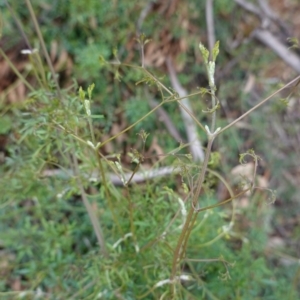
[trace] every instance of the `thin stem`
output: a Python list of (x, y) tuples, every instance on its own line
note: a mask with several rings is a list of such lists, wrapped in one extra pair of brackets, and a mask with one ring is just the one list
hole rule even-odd
[(39, 54), (37, 53), (32, 53), (30, 54), (29, 55), (29, 59), (32, 65), (34, 74), (41, 88), (44, 88), (45, 90), (49, 90), (48, 86), (47, 85), (46, 77), (44, 75), (43, 66), (41, 60), (40, 58), (39, 60)]
[(81, 196), (84, 204), (89, 216), (93, 226), (99, 245), (102, 253), (104, 257), (108, 258), (110, 256), (109, 255), (106, 248), (105, 242), (102, 231), (99, 221), (95, 215), (92, 207), (87, 198), (86, 194), (79, 176), (79, 170), (77, 157), (73, 153), (72, 156), (74, 168), (74, 173), (77, 179), (77, 183), (80, 190)]
[(162, 102), (154, 108), (149, 112), (134, 123), (117, 134), (108, 139), (100, 144), (98, 148), (102, 147), (103, 146), (112, 140), (113, 140), (119, 136), (126, 132), (135, 126), (150, 115), (154, 112), (161, 106), (165, 103), (163, 102)]
[(190, 222), (191, 223), (194, 212), (194, 210), (192, 206), (191, 207), (187, 216), (186, 221), (183, 228), (178, 240), (177, 245), (174, 252), (173, 259), (171, 275), (171, 279), (172, 281), (175, 277), (177, 269), (178, 260), (180, 256), (181, 248), (182, 245), (184, 241), (184, 238), (186, 234), (189, 227)]
[(5, 3), (10, 12), (10, 13), (15, 21), (18, 28), (28, 48), (28, 49), (33, 50), (25, 33), (23, 29), (23, 26), (22, 25), (16, 16), (13, 9), (11, 7), (9, 3), (5, 0)]
[(161, 87), (167, 92), (171, 95), (173, 95), (173, 93), (154, 76), (146, 69), (144, 67), (138, 66), (134, 66), (129, 64), (117, 62), (113, 62), (110, 64), (114, 65), (118, 65), (131, 68), (138, 69), (142, 70), (144, 72), (150, 77)]
[[(134, 123), (117, 134), (106, 140), (99, 145), (98, 148), (100, 148), (109, 142), (113, 140), (119, 136), (123, 134), (134, 127), (154, 112), (160, 107), (164, 104), (170, 102), (179, 101), (186, 98), (187, 97), (181, 97), (183, 98), (178, 98), (170, 100), (165, 100), (160, 103), (145, 115), (138, 120)], [(191, 113), (189, 110), (188, 110), (183, 106), (182, 106), (184, 110), (185, 110), (192, 115), (191, 116), (197, 123), (201, 128), (201, 129), (205, 130), (205, 129), (196, 119)], [(202, 92), (198, 92), (193, 94), (192, 95), (192, 96), (200, 94)]]
[(187, 259), (189, 258), (185, 259), (185, 261), (190, 262), (221, 262), (226, 264), (230, 264), (229, 262), (221, 258), (207, 259)]
[(45, 90), (47, 87), (47, 83), (45, 71), (43, 67), (42, 59), (41, 58), (38, 52), (33, 52), (30, 56), (31, 61), (32, 59), (32, 64), (37, 68), (38, 72), (40, 75), (44, 84)]
[(88, 145), (87, 141), (84, 140), (79, 137), (74, 133), (68, 129), (67, 129), (60, 124), (58, 123), (54, 120), (51, 121), (54, 123), (54, 124), (65, 132), (69, 134), (77, 140), (82, 143), (86, 145)]
[[(207, 170), (212, 174), (215, 176), (224, 184), (228, 191), (232, 200), (236, 199), (239, 196), (237, 195), (235, 196), (233, 191), (228, 182), (217, 172), (208, 168)], [(236, 201), (232, 201), (232, 208), (231, 223), (234, 223), (236, 210), (236, 206), (235, 202)], [(225, 204), (224, 202), (223, 204)]]
[(88, 122), (91, 136), (92, 140), (92, 142), (95, 146), (95, 136), (93, 127), (92, 122), (92, 120), (90, 116), (88, 116)]
[(226, 126), (219, 131), (218, 131), (217, 135), (218, 135), (234, 125), (235, 124), (244, 118), (255, 110), (261, 106), (269, 100), (280, 92), (285, 89), (292, 84), (300, 80), (300, 76), (299, 76), (294, 79), (278, 90), (263, 100), (245, 113), (243, 115), (236, 119)]
[(0, 53), (3, 57), (5, 60), (9, 65), (14, 72), (25, 85), (31, 92), (34, 92), (35, 90), (25, 79), (24, 77), (16, 68), (11, 62), (10, 60), (6, 55), (2, 49), (0, 47)]
[(128, 186), (136, 173), (139, 169), (140, 167), (140, 162), (139, 162), (134, 169), (130, 177), (126, 183), (125, 182), (125, 186), (127, 186), (128, 188)]
[(189, 114), (189, 115), (200, 128), (205, 131), (205, 128), (198, 120), (188, 108), (179, 101), (181, 100), (177, 100), (179, 106)]
[(190, 235), (194, 227), (194, 225), (197, 219), (198, 213), (194, 211), (194, 214), (192, 219), (190, 223), (187, 231), (183, 241), (182, 248), (183, 249), (185, 250), (181, 252), (180, 259), (183, 259), (185, 255), (185, 253), (187, 246)]
[[(109, 192), (109, 189), (105, 174), (103, 165), (101, 159), (101, 154), (97, 151), (100, 151), (98, 149), (94, 149), (98, 165), (102, 181), (103, 187), (104, 185), (104, 189), (106, 196), (107, 202), (111, 212), (115, 223), (118, 227), (121, 233), (122, 231), (122, 229), (120, 225), (119, 224), (118, 219), (114, 212), (114, 208), (111, 200), (111, 196)], [(68, 133), (77, 140), (86, 145), (88, 145), (88, 143), (80, 138), (75, 134), (66, 129), (55, 121), (53, 121), (56, 125), (67, 133)]]
[(252, 186), (250, 187), (245, 190), (244, 190), (238, 194), (233, 196), (234, 197), (230, 197), (230, 198), (216, 204), (215, 204), (201, 208), (196, 210), (197, 213), (207, 210), (224, 205), (224, 204), (228, 203), (237, 198), (243, 195), (247, 192), (251, 190), (252, 188)]
[[(214, 140), (214, 136), (210, 136), (208, 143), (204, 160), (201, 171), (197, 180), (196, 186), (196, 190), (194, 195), (192, 198), (191, 206), (187, 216), (186, 221), (180, 235), (174, 252), (172, 266), (171, 275), (170, 277), (173, 281), (176, 275), (177, 267), (181, 257), (184, 255), (187, 245), (187, 241), (186, 237), (188, 237), (191, 231), (194, 224), (197, 212), (195, 212), (194, 207), (195, 206), (201, 191), (205, 176), (210, 155), (212, 145)], [(171, 293), (174, 294), (174, 285), (171, 285)]]
[(144, 46), (142, 43), (141, 48), (141, 56), (142, 64), (142, 68), (144, 68)]
[(210, 92), (212, 105), (212, 118), (210, 131), (213, 132), (215, 131), (216, 117), (216, 98), (215, 93), (216, 87), (214, 83), (214, 74), (210, 74), (212, 73), (210, 69), (212, 67), (208, 64), (210, 63), (206, 63), (206, 69), (209, 81)]
[(133, 211), (134, 206), (132, 202), (132, 201), (128, 187), (129, 186), (125, 186), (126, 190), (127, 193), (126, 198), (128, 201), (129, 216), (130, 226), (130, 231), (132, 235), (132, 238), (134, 242), (136, 251), (140, 251), (139, 247), (138, 246), (137, 240), (135, 232), (134, 215), (134, 209)]
[(55, 83), (58, 94), (61, 100), (61, 93), (60, 89), (56, 75), (54, 68), (47, 50), (43, 37), (41, 32), (32, 6), (30, 0), (25, 0), (33, 22), (38, 36), (40, 42), (42, 47), (42, 49), (48, 65), (50, 69), (53, 79)]
[(119, 223), (118, 218), (115, 213), (114, 211), (114, 207), (111, 199), (111, 195), (109, 191), (108, 183), (106, 178), (104, 169), (101, 158), (101, 154), (98, 151), (100, 150), (95, 150), (97, 161), (99, 168), (102, 181), (102, 185), (103, 184), (107, 202), (113, 218), (114, 222), (118, 227), (119, 231), (122, 233), (123, 231)]
[(215, 108), (216, 104), (215, 95), (215, 90), (213, 87), (211, 90), (211, 98), (213, 113), (212, 111), (212, 116), (211, 127), (210, 131), (213, 132), (215, 131), (216, 117), (216, 110)]
[(213, 136), (209, 138), (207, 147), (206, 152), (205, 158), (202, 167), (201, 172), (196, 182), (196, 190), (192, 200), (192, 204), (195, 208), (199, 197), (202, 187), (207, 169), (208, 164), (212, 146), (214, 140), (214, 136)]

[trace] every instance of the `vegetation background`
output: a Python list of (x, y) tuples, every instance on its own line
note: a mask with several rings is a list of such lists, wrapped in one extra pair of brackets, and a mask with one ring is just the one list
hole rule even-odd
[[(32, 17), (25, 1), (1, 1), (0, 124), (0, 299), (169, 299), (168, 284), (161, 283), (170, 277), (173, 250), (180, 232), (181, 217), (176, 218), (169, 233), (163, 236), (163, 232), (178, 212), (185, 191), (183, 183), (193, 176), (173, 173), (124, 187), (91, 179), (97, 162), (86, 145), (75, 140), (91, 140), (83, 103), (78, 91), (80, 86), (86, 91), (94, 83), (91, 107), (95, 140), (102, 142), (118, 134), (145, 115), (162, 100), (162, 94), (155, 84), (137, 83), (146, 79), (140, 69), (106, 63), (119, 61), (125, 64), (141, 65), (141, 46), (137, 40), (140, 33), (151, 39), (144, 47), (144, 64), (165, 86), (174, 90), (166, 61), (171, 60), (179, 82), (190, 94), (208, 86), (206, 70), (198, 45), (209, 45), (207, 1), (104, 1), (100, 0), (78, 1), (32, 1), (32, 6), (59, 82), (66, 105), (62, 109), (58, 101), (57, 89), (44, 58), (38, 62), (33, 55), (23, 55), (20, 50), (28, 49), (28, 42), (43, 55)], [(232, 185), (232, 190), (237, 191), (240, 178), (249, 180), (254, 166), (250, 159), (241, 167), (238, 155), (252, 149), (261, 157), (256, 178), (258, 189), (235, 200), (235, 207), (230, 204), (200, 214), (187, 248), (187, 260), (181, 265), (183, 274), (193, 275), (193, 280), (182, 280), (175, 299), (300, 299), (300, 206), (299, 193), (300, 179), (299, 90), (291, 88), (282, 92), (217, 138), (209, 167)], [(213, 33), (220, 42), (220, 52), (217, 60), (215, 77), (220, 108), (217, 113), (217, 125), (223, 127), (300, 74), (300, 52), (297, 45), (300, 31), (300, 6), (298, 0), (242, 1), (223, 0), (213, 2)], [(186, 166), (189, 171), (196, 167), (183, 155), (189, 153), (189, 148), (178, 149), (179, 143), (187, 143), (187, 135), (178, 104), (173, 102), (163, 106), (163, 111), (155, 112), (101, 148), (101, 155), (106, 158), (102, 167), (108, 179), (113, 171), (123, 178), (117, 162), (127, 172), (140, 165), (145, 169), (168, 166)], [(202, 203), (209, 205), (226, 199), (230, 196), (221, 181), (210, 173), (206, 179)], [(211, 105), (208, 97), (190, 96), (191, 106), (199, 122), (207, 125), (211, 116), (202, 111)], [(96, 233), (82, 195), (86, 196), (103, 232)], [(109, 257), (99, 250), (99, 237), (103, 234)], [(68, 176), (69, 169), (76, 169), (75, 156), (83, 188), (78, 182), (78, 176)], [(207, 139), (199, 127), (199, 137), (205, 147)], [(143, 130), (150, 135), (144, 141)], [(179, 149), (178, 155), (167, 155)], [(231, 215), (234, 209), (234, 223)]]

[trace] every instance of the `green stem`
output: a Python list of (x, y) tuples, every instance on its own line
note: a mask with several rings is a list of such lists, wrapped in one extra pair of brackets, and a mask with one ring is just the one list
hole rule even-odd
[[(134, 127), (150, 115), (154, 112), (160, 107), (164, 104), (170, 102), (179, 101), (186, 98), (187, 97), (180, 97), (182, 98), (178, 98), (170, 100), (165, 100), (160, 103), (145, 115), (138, 120), (134, 123), (117, 134), (106, 140), (100, 144), (99, 143), (98, 149), (100, 148), (109, 142), (113, 140), (119, 136), (123, 134)], [(184, 110), (186, 110), (191, 116), (204, 131), (205, 129), (202, 124), (200, 124), (189, 110), (188, 110), (183, 106), (182, 106)], [(195, 93), (191, 95), (197, 95), (201, 93), (199, 92)]]
[(30, 0), (25, 0), (27, 6), (30, 13), (31, 18), (34, 24), (39, 40), (41, 44), (42, 49), (48, 65), (50, 69), (52, 76), (56, 86), (56, 89), (60, 99), (62, 99), (59, 85), (55, 72), (54, 68), (47, 50), (43, 37), (41, 32), (32, 6)]
[[(194, 207), (195, 207), (199, 197), (203, 184), (211, 151), (211, 149), (214, 139), (214, 135), (210, 136), (207, 147), (204, 161), (202, 166), (201, 171), (197, 180), (196, 189), (195, 193), (192, 198), (191, 205), (190, 209), (187, 216), (186, 221), (180, 235), (174, 252), (172, 266), (171, 274), (170, 278), (173, 282), (176, 276), (177, 267), (180, 262), (180, 260), (184, 255), (186, 248), (189, 236), (191, 232), (197, 216), (197, 212)], [(171, 285), (171, 294), (175, 295), (174, 294), (174, 285)]]
[(223, 128), (217, 133), (218, 135), (220, 134), (244, 118), (258, 108), (269, 100), (277, 94), (281, 92), (281, 91), (285, 89), (292, 84), (299, 80), (300, 80), (300, 76), (299, 76), (294, 79), (278, 90), (263, 100), (245, 113), (241, 116)]
[(2, 49), (0, 47), (0, 53), (3, 57), (5, 60), (9, 65), (14, 72), (25, 85), (31, 92), (34, 92), (35, 90), (25, 79), (24, 77), (11, 62), (9, 58), (6, 55)]
[(180, 258), (181, 259), (183, 259), (185, 255), (185, 251), (186, 250), (188, 241), (191, 233), (194, 227), (194, 225), (197, 219), (198, 213), (199, 212), (194, 211), (194, 214), (189, 226), (189, 227), (184, 238), (182, 246), (182, 249), (185, 249), (184, 251), (184, 252), (181, 253)]
[(183, 105), (180, 101), (179, 99), (178, 102), (177, 100), (179, 106), (189, 114), (189, 115), (200, 128), (205, 131), (205, 128), (198, 120), (188, 108)]
[(75, 154), (72, 154), (74, 169), (74, 173), (77, 179), (78, 186), (80, 190), (82, 199), (85, 207), (88, 213), (88, 214), (93, 226), (101, 251), (104, 257), (108, 258), (109, 256), (108, 252), (106, 248), (105, 242), (100, 224), (98, 219), (94, 213), (94, 211), (91, 205), (88, 200), (81, 181), (79, 175), (79, 171), (78, 162), (76, 157)]
[(95, 146), (95, 136), (93, 127), (91, 118), (92, 117), (88, 116), (88, 122), (91, 136), (92, 140), (92, 142)]
[(165, 103), (163, 102), (162, 102), (154, 108), (152, 110), (142, 117), (137, 121), (117, 134), (108, 139), (100, 144), (98, 147), (99, 148), (100, 148), (112, 140), (113, 140), (119, 136), (126, 132), (135, 126), (143, 120), (150, 115), (155, 111), (161, 106)]
[[(138, 245), (136, 236), (135, 232), (134, 215), (133, 210), (134, 206), (132, 202), (132, 201), (128, 187), (127, 185), (126, 187), (126, 191), (127, 193), (126, 198), (128, 201), (129, 216), (130, 226), (130, 231), (132, 234), (132, 238), (134, 242), (135, 246), (135, 250), (137, 251), (137, 250)], [(139, 249), (138, 249), (139, 252), (141, 250)]]
[(208, 164), (212, 146), (215, 136), (210, 136), (209, 138), (205, 156), (201, 171), (201, 173), (200, 173), (196, 183), (196, 190), (194, 195), (192, 201), (193, 206), (196, 207), (196, 204), (198, 200), (202, 187), (207, 169)]
[(215, 105), (216, 107), (215, 94), (215, 87), (212, 87), (211, 89), (211, 93), (212, 109), (213, 109), (212, 116), (211, 130), (211, 132), (214, 132), (215, 131), (216, 117), (216, 112)]
[(104, 187), (105, 194), (106, 198), (110, 211), (111, 211), (114, 222), (117, 226), (119, 230), (120, 234), (121, 233), (123, 232), (122, 228), (119, 223), (118, 218), (115, 213), (114, 207), (112, 202), (111, 197), (109, 190), (108, 183), (106, 179), (105, 173), (101, 158), (100, 154), (97, 152), (100, 150), (95, 150), (98, 164), (101, 177), (101, 181)]

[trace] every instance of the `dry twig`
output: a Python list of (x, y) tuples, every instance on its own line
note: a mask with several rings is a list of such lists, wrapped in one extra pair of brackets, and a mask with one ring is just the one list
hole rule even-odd
[(237, 4), (246, 10), (258, 16), (261, 20), (261, 28), (256, 28), (253, 32), (251, 36), (255, 38), (268, 47), (273, 51), (284, 61), (290, 66), (300, 75), (300, 60), (299, 56), (289, 49), (286, 44), (282, 42), (271, 32), (270, 27), (271, 24), (275, 24), (278, 28), (286, 33), (288, 32), (287, 26), (280, 19), (271, 9), (268, 4), (265, 0), (258, 0), (258, 7), (244, 0), (234, 0)]

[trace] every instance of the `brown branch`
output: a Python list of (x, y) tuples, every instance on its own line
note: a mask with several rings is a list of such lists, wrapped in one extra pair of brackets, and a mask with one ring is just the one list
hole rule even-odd
[(257, 28), (252, 32), (251, 36), (255, 38), (269, 48), (274, 52), (287, 64), (291, 67), (300, 75), (300, 60), (299, 56), (292, 51), (288, 49), (286, 45), (282, 42), (268, 29), (271, 23), (278, 25), (281, 30), (283, 29), (286, 33), (288, 31), (287, 26), (280, 19), (271, 9), (268, 4), (265, 0), (258, 0), (258, 7), (244, 0), (234, 0), (236, 3), (246, 10), (258, 16), (261, 20), (261, 28)]
[(300, 74), (300, 60), (299, 56), (290, 50), (273, 35), (270, 31), (262, 29), (256, 29), (252, 34), (252, 36), (270, 48), (283, 60), (299, 74)]

